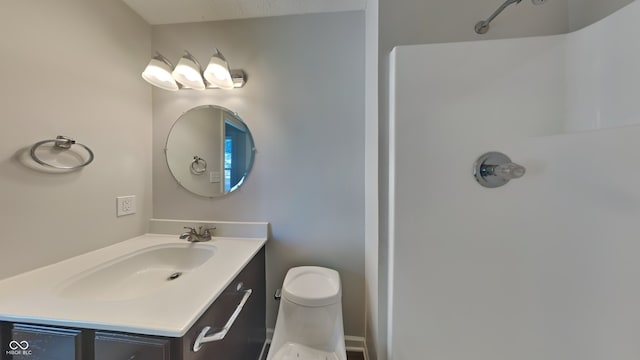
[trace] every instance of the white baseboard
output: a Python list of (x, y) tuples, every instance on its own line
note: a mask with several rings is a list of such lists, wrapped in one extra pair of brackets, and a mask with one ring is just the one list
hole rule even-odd
[[(365, 360), (368, 360), (369, 358), (367, 349), (365, 339), (364, 337), (345, 335), (345, 347), (348, 352), (360, 352), (364, 354)], [(273, 337), (274, 329), (272, 328), (267, 328), (266, 333), (265, 348), (266, 345), (271, 343)], [(263, 349), (264, 352), (264, 346)]]
[(369, 358), (365, 339), (364, 337), (354, 336), (345, 335), (345, 344), (347, 352), (358, 352), (364, 354), (364, 360), (368, 360)]

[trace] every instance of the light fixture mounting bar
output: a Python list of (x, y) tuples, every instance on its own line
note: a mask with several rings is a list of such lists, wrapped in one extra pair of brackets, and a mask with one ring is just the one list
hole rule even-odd
[[(245, 86), (246, 82), (246, 74), (243, 70), (237, 69), (235, 70), (231, 70), (230, 72), (232, 80), (234, 84), (234, 88), (241, 88)], [(208, 82), (207, 83), (207, 89), (215, 89), (219, 88), (219, 87)]]

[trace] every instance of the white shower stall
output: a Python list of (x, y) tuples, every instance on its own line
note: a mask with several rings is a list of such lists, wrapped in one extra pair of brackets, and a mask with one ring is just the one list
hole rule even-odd
[[(640, 2), (635, 1), (608, 17), (577, 32), (556, 36), (396, 47), (390, 56), (390, 118), (388, 360), (639, 360), (640, 353)], [(528, 170), (524, 176), (496, 189), (481, 187), (471, 173), (476, 158), (489, 151), (501, 151)]]

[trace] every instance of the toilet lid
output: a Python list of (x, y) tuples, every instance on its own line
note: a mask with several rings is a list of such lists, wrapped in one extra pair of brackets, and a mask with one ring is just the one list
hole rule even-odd
[(318, 307), (334, 304), (340, 300), (341, 291), (340, 280), (338, 272), (329, 268), (305, 266), (293, 268), (288, 271), (283, 284), (283, 297), (290, 301), (303, 306)]

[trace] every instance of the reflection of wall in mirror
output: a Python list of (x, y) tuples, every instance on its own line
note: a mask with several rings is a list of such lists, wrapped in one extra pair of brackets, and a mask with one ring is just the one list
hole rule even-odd
[[(224, 180), (222, 176), (224, 169), (223, 157), (224, 145), (221, 135), (223, 131), (223, 112), (217, 110), (213, 118), (210, 107), (189, 111), (187, 123), (178, 122), (171, 131), (171, 144), (189, 144), (189, 146), (168, 146), (171, 153), (169, 165), (174, 175), (182, 184), (187, 186), (192, 192), (214, 196), (224, 193)], [(190, 166), (196, 154), (207, 162), (207, 170), (201, 175), (192, 174)]]

